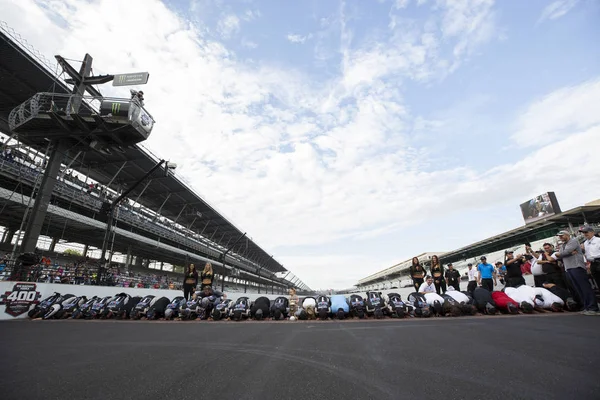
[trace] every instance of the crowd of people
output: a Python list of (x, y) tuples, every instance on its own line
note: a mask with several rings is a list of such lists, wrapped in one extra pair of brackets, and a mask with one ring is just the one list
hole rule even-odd
[[(551, 303), (570, 303), (570, 310), (580, 308), (584, 315), (600, 315), (594, 288), (600, 283), (600, 238), (591, 226), (585, 226), (579, 230), (586, 238), (582, 244), (565, 229), (557, 234), (559, 240), (557, 249), (552, 243), (544, 243), (542, 249), (534, 251), (528, 243), (525, 247), (525, 253), (515, 255), (513, 250), (506, 250), (504, 261), (498, 261), (493, 265), (488, 262), (485, 256), (480, 257), (480, 261), (475, 267), (472, 263), (468, 264), (466, 293), (473, 295), (479, 287), (494, 295), (499, 284), (503, 286), (501, 293), (518, 297), (520, 292), (534, 293), (527, 286), (523, 275), (530, 273), (534, 278), (536, 297), (551, 297), (545, 290), (550, 292), (563, 300)], [(449, 287), (460, 294), (461, 288), (461, 274), (449, 263), (445, 269), (440, 263), (438, 257), (434, 255), (428, 272), (415, 256), (409, 271), (416, 292), (430, 298), (446, 294)]]

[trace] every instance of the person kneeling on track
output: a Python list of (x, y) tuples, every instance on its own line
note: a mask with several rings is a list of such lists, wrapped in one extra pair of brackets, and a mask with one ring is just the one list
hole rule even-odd
[(164, 318), (167, 307), (170, 303), (170, 300), (166, 297), (160, 297), (154, 301), (148, 310), (145, 317), (149, 320), (155, 320)]
[(345, 296), (343, 295), (332, 295), (330, 299), (331, 305), (331, 310), (335, 315), (338, 320), (342, 320), (346, 318), (349, 314), (350, 308), (349, 310), (349, 305)]
[(262, 296), (257, 298), (252, 305), (250, 314), (253, 319), (258, 320), (262, 320), (268, 317), (270, 312), (270, 300), (266, 297)]
[(414, 316), (417, 317), (426, 318), (431, 317), (432, 313), (428, 304), (425, 298), (421, 293), (414, 292), (408, 295), (407, 299), (414, 307)]
[(515, 300), (511, 298), (505, 293), (501, 291), (495, 291), (491, 293), (492, 298), (496, 305), (497, 309), (504, 313), (515, 314), (519, 314), (519, 303)]
[(214, 289), (210, 286), (205, 286), (199, 295), (201, 300), (199, 313), (198, 317), (203, 320), (208, 318), (214, 306), (220, 301), (224, 294)]
[(231, 306), (230, 312), (230, 316), (232, 320), (236, 321), (240, 321), (244, 319), (248, 319), (250, 317), (251, 303), (249, 298), (245, 296), (238, 298), (233, 306)]
[(491, 315), (495, 315), (497, 312), (496, 306), (491, 295), (491, 292), (485, 288), (481, 287), (477, 287), (473, 292), (474, 304), (478, 311), (484, 314)]
[(317, 297), (316, 302), (316, 312), (317, 314), (319, 319), (324, 320), (328, 319), (331, 313), (331, 303), (329, 297), (328, 297), (324, 295), (321, 295)]
[(307, 297), (303, 299), (301, 309), (300, 307), (299, 311), (296, 316), (301, 320), (308, 320), (306, 319), (314, 320), (316, 317), (316, 299), (312, 297)]
[(506, 287), (502, 290), (509, 297), (518, 303), (521, 311), (528, 314), (533, 313), (535, 305), (534, 298), (535, 300), (535, 293), (531, 290), (532, 288), (522, 284), (523, 289), (519, 290), (519, 288), (510, 287)]
[(165, 319), (170, 320), (179, 316), (179, 311), (182, 305), (182, 302), (185, 302), (185, 298), (182, 296), (177, 296), (168, 304), (166, 309), (165, 312)]
[(155, 299), (158, 299), (153, 295), (147, 295), (142, 298), (135, 307), (131, 310), (130, 315), (130, 319), (139, 319), (145, 316), (152, 304)]
[(428, 304), (433, 311), (435, 316), (443, 316), (443, 308), (442, 306), (444, 302), (444, 298), (436, 293), (425, 293), (423, 295)]
[(200, 304), (201, 300), (197, 292), (192, 295), (190, 300), (181, 303), (181, 307), (179, 311), (179, 319), (184, 320), (194, 320), (198, 318), (201, 306)]
[(579, 305), (573, 298), (568, 290), (553, 283), (543, 283), (543, 287), (548, 290), (555, 295), (563, 300), (567, 310), (572, 311), (576, 311), (580, 309)]
[(225, 294), (224, 294), (220, 302), (219, 302), (214, 306), (212, 311), (211, 316), (214, 321), (217, 321), (228, 317), (230, 312), (230, 307), (232, 303), (230, 298), (229, 300)]
[(361, 319), (365, 318), (365, 304), (364, 300), (361, 295), (354, 294), (350, 296), (350, 308), (351, 316), (353, 317), (357, 317)]
[(442, 297), (444, 301), (442, 305), (443, 313), (446, 316), (458, 317), (464, 314), (463, 313), (461, 308), (461, 304), (456, 301), (453, 297), (444, 295), (443, 293)]
[(536, 287), (532, 289), (536, 295), (537, 302), (539, 307), (543, 309), (547, 309), (556, 312), (563, 312), (565, 304), (563, 300), (558, 296), (554, 294), (550, 291), (542, 287)]
[(275, 320), (288, 319), (289, 302), (288, 298), (282, 296), (278, 296), (273, 302), (271, 306), (270, 314), (272, 319)]
[[(408, 305), (402, 300), (400, 295), (396, 293), (388, 293), (387, 298), (387, 313), (393, 318), (403, 318), (406, 314), (410, 312)], [(410, 308), (412, 311), (412, 306)]]
[(366, 298), (365, 303), (367, 315), (372, 316), (378, 319), (384, 318), (383, 310), (386, 306), (385, 302), (382, 297), (381, 292), (370, 291), (366, 293)]
[(474, 315), (477, 313), (477, 309), (473, 304), (473, 300), (468, 291), (463, 292), (455, 290), (453, 288), (449, 288), (446, 293), (442, 296), (444, 299), (451, 298), (460, 304), (459, 306), (463, 315)]

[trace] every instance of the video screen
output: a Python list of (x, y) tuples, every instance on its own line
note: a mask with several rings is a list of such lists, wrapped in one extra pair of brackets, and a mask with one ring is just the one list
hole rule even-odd
[(560, 207), (555, 196), (554, 192), (547, 192), (532, 199), (520, 205), (521, 211), (526, 224), (540, 220), (561, 212)]

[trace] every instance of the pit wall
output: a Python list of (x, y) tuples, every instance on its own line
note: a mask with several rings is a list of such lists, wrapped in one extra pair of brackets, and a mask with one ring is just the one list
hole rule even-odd
[[(62, 294), (72, 294), (76, 296), (99, 297), (112, 296), (123, 292), (133, 296), (140, 296), (153, 295), (159, 297), (165, 297), (172, 299), (177, 296), (182, 296), (183, 292), (178, 290), (131, 288), (100, 286), (41, 283), (18, 282), (0, 281), (0, 294), (2, 298), (0, 302), (0, 321), (5, 320), (12, 320), (27, 317), (27, 311), (34, 306), (34, 302), (43, 300), (51, 295), (55, 292)], [(272, 300), (281, 295), (233, 292), (229, 293), (226, 290), (225, 294), (233, 300), (243, 296), (249, 297), (251, 301), (259, 297), (265, 296)]]

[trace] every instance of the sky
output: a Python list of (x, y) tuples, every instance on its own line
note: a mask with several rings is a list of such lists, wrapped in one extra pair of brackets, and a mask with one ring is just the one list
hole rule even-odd
[[(449, 251), (523, 225), (519, 204), (545, 191), (554, 191), (563, 211), (600, 198), (600, 51), (600, 2), (593, 0), (522, 1), (466, 0), (308, 0), (304, 1), (246, 0), (127, 0), (0, 0), (1, 18), (50, 59), (56, 54), (80, 60), (87, 51), (94, 57), (95, 74), (150, 71), (150, 81), (143, 87), (147, 108), (158, 122), (145, 146), (158, 155), (178, 163), (177, 174), (275, 258), (312, 288), (348, 288), (360, 279), (420, 253)], [(105, 95), (128, 97), (128, 88), (101, 87)]]

